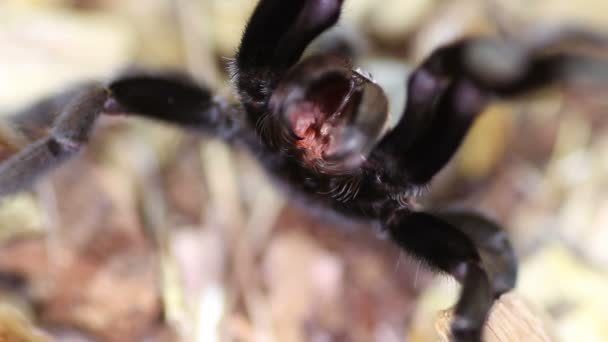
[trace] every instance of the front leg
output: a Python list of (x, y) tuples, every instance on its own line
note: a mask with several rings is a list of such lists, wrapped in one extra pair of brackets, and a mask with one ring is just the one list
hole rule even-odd
[[(401, 168), (407, 172), (405, 176), (407, 180), (416, 184), (426, 184), (450, 160), (461, 144), (475, 120), (485, 107), (488, 101), (488, 96), (486, 92), (470, 80), (464, 78), (454, 80), (437, 97), (428, 107), (424, 113), (424, 120), (430, 121), (426, 130), (421, 127), (407, 147), (397, 141), (400, 139), (400, 130), (393, 132), (377, 147), (381, 150), (390, 150), (393, 156), (397, 156)], [(408, 121), (404, 118), (404, 126)]]
[(607, 40), (585, 31), (565, 30), (523, 42), (485, 38), (463, 40), (438, 49), (413, 72), (408, 82), (408, 102), (404, 113), (398, 124), (381, 140), (376, 149), (377, 155), (397, 156), (399, 166), (408, 173), (399, 176), (417, 184), (427, 183), (453, 156), (476, 118), (493, 98), (511, 98), (527, 94), (533, 91), (562, 82), (588, 82), (605, 85), (608, 81), (608, 60), (586, 54), (571, 47), (606, 48)]

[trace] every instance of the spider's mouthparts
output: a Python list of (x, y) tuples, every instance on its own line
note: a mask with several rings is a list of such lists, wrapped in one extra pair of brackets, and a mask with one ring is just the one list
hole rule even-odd
[(293, 145), (302, 151), (305, 162), (324, 165), (332, 164), (332, 169), (342, 166), (349, 169), (360, 165), (374, 145), (386, 122), (388, 105), (382, 89), (368, 78), (352, 70), (351, 66), (338, 57), (327, 55), (311, 57), (297, 65), (284, 77), (271, 98), (270, 107), (275, 115), (282, 118), (287, 127), (297, 138)]

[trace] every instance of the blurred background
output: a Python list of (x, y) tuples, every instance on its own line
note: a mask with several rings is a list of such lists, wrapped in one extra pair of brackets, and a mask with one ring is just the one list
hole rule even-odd
[[(0, 341), (318, 341), (437, 341), (440, 312), (452, 306), (460, 288), (454, 280), (434, 275), (367, 227), (343, 227), (323, 221), (293, 206), (270, 182), (251, 156), (213, 140), (189, 135), (163, 124), (134, 119), (105, 117), (98, 122), (90, 147), (27, 192), (0, 203)], [(606, 89), (550, 89), (516, 102), (495, 103), (482, 115), (458, 155), (434, 182), (423, 203), (439, 207), (474, 207), (504, 224), (519, 255), (521, 268), (517, 295), (535, 321), (545, 341), (608, 341), (608, 138)], [(34, 101), (91, 79), (108, 79), (130, 65), (185, 70), (226, 98), (235, 98), (226, 78), (226, 58), (232, 57), (256, 0), (1, 0), (0, 5), (0, 113), (9, 114)], [(314, 48), (347, 52), (361, 65), (367, 65), (387, 87), (394, 112), (402, 110), (406, 72), (439, 45), (461, 37), (479, 34), (516, 35), (525, 29), (560, 24), (579, 25), (608, 34), (608, 3), (604, 0), (384, 0), (347, 0), (339, 27), (319, 39)]]

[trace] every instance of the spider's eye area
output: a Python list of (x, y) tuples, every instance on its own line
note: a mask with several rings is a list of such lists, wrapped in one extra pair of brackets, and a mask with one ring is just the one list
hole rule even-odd
[(294, 146), (302, 151), (305, 161), (335, 169), (352, 169), (360, 165), (370, 151), (384, 127), (387, 117), (387, 101), (381, 88), (366, 77), (352, 70), (351, 66), (338, 57), (327, 55), (321, 55), (308, 58), (292, 69), (281, 82), (273, 94), (270, 103), (271, 114), (279, 117), (295, 139)]

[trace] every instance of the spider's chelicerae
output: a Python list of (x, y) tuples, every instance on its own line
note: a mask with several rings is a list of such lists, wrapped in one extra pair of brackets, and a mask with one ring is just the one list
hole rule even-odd
[[(414, 197), (452, 157), (478, 115), (494, 97), (511, 98), (558, 82), (607, 80), (608, 63), (588, 51), (607, 43), (593, 34), (576, 30), (559, 30), (543, 35), (531, 35), (520, 41), (489, 39), (468, 39), (437, 49), (412, 73), (407, 82), (408, 100), (400, 122), (388, 132), (384, 129), (388, 114), (388, 104), (382, 88), (356, 69), (344, 58), (329, 54), (315, 55), (300, 61), (303, 52), (311, 41), (338, 21), (343, 0), (261, 0), (247, 25), (240, 47), (231, 67), (233, 81), (241, 103), (231, 104), (213, 97), (209, 90), (183, 75), (175, 73), (130, 73), (104, 84), (91, 83), (43, 101), (10, 117), (11, 124), (19, 128), (19, 132), (2, 131), (4, 160), (0, 164), (0, 198), (28, 187), (38, 178), (77, 153), (87, 141), (99, 114), (131, 113), (168, 122), (184, 128), (217, 137), (250, 151), (276, 180), (307, 204), (356, 221), (372, 222), (407, 253), (422, 260), (430, 267), (453, 276), (462, 284), (462, 293), (456, 307), (452, 330), (455, 341), (480, 341), (482, 326), (495, 299), (515, 286), (517, 263), (508, 240), (497, 224), (472, 212), (428, 212), (415, 207)], [(38, 128), (51, 124), (50, 134), (41, 137)], [(35, 141), (21, 149), (23, 139)]]

